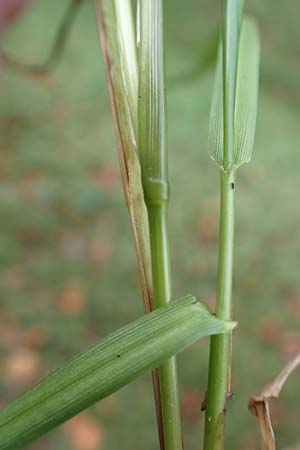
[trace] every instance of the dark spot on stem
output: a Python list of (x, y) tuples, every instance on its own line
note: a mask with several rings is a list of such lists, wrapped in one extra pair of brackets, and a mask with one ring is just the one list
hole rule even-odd
[(118, 354), (117, 356), (116, 354), (117, 358), (120, 358), (122, 356)]
[(231, 182), (231, 188), (234, 189), (235, 187), (235, 186), (234, 182)]

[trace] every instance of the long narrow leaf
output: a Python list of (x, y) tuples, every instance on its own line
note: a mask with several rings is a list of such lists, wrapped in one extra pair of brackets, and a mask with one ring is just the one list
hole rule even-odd
[(233, 162), (234, 154), (234, 119), (235, 97), (235, 92), (237, 72), (240, 25), (243, 8), (243, 0), (223, 0), (223, 11), (222, 15), (223, 19), (222, 28), (222, 39), (223, 45), (222, 49), (223, 61), (223, 104), (224, 126), (223, 130), (224, 140), (224, 146), (223, 150), (224, 154), (224, 167), (226, 171), (230, 168)]
[[(235, 93), (234, 126), (234, 150), (232, 166), (230, 167), (236, 168), (246, 162), (250, 161), (253, 147), (256, 121), (258, 90), (259, 66), (259, 55), (260, 51), (258, 30), (255, 21), (247, 16), (243, 21), (241, 32), (238, 57), (238, 63)], [(210, 145), (210, 155), (212, 159), (221, 166), (222, 170), (225, 170), (224, 140), (223, 125), (224, 127), (223, 100), (223, 90), (222, 86), (223, 74), (222, 52), (220, 46), (219, 50), (211, 112), (209, 137)]]
[(43, 380), (31, 390), (0, 412), (0, 450), (17, 450), (91, 405), (107, 396), (158, 366), (169, 357), (201, 337), (229, 331), (233, 328), (234, 324), (230, 322), (224, 322), (211, 315), (206, 306), (199, 303), (191, 296), (186, 297), (137, 320), (112, 334), (69, 362), (62, 368), (53, 373)]

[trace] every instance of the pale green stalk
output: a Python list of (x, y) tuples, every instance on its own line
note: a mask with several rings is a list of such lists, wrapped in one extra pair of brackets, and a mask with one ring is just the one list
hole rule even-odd
[[(221, 450), (224, 446), (226, 403), (227, 399), (230, 394), (231, 362), (231, 335), (216, 335), (211, 341), (207, 395), (205, 421), (204, 450)], [(219, 257), (217, 288), (216, 316), (224, 319), (232, 317), (232, 286), (233, 264), (234, 232), (234, 212), (235, 180), (235, 171), (233, 170), (227, 173), (220, 172), (220, 193), (221, 197), (220, 214)]]
[[(234, 230), (234, 199), (236, 186), (235, 179), (236, 169), (242, 164), (250, 160), (253, 146), (256, 117), (258, 86), (259, 42), (257, 30), (254, 21), (247, 18), (243, 20), (241, 28), (242, 2), (238, 0), (228, 0), (223, 2), (222, 48), (219, 54), (213, 98), (210, 125), (210, 154), (212, 158), (220, 167), (220, 195), (221, 199), (220, 212), (219, 256), (216, 307), (216, 316), (225, 320), (232, 319), (232, 289), (233, 267)], [(224, 444), (226, 405), (227, 401), (230, 396), (231, 374), (231, 353), (232, 339), (230, 335), (218, 335), (211, 338), (211, 344), (205, 421), (204, 450), (223, 450)]]
[[(233, 267), (234, 229), (234, 209), (235, 179), (234, 156), (235, 101), (239, 43), (239, 32), (242, 7), (240, 0), (223, 0), (222, 7), (222, 29), (223, 93), (223, 167), (220, 173), (220, 195), (221, 199), (220, 210), (219, 253), (216, 307), (216, 316), (224, 319), (232, 317), (232, 289)], [(223, 450), (224, 446), (226, 403), (230, 394), (231, 376), (231, 358), (232, 336), (228, 335), (224, 336), (218, 335), (211, 342), (206, 408), (204, 440), (204, 450)]]
[[(163, 0), (142, 0), (139, 5), (140, 11), (139, 23), (140, 27), (139, 34), (139, 135), (138, 146), (142, 170), (142, 178), (146, 205), (148, 210), (151, 250), (153, 290), (155, 307), (159, 308), (169, 303), (172, 297), (168, 226), (168, 210), (169, 194), (166, 131), (167, 114), (166, 110), (163, 25)], [(159, 370), (161, 402), (163, 421), (164, 443), (165, 450), (182, 450), (182, 441), (180, 407), (176, 363), (175, 357), (171, 359), (162, 365)]]

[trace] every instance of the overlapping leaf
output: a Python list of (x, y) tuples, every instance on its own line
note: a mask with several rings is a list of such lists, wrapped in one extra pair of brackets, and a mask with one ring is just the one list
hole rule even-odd
[(131, 0), (96, 0), (100, 37), (105, 63), (116, 134), (124, 192), (129, 211), (132, 224), (145, 310), (147, 312), (152, 311), (152, 294), (151, 263), (148, 220), (141, 179), (141, 170), (137, 152), (137, 126), (138, 76), (136, 49), (136, 39), (132, 17)]
[(196, 302), (192, 296), (188, 296), (137, 320), (105, 338), (85, 352), (76, 357), (60, 369), (50, 375), (13, 403), (0, 411), (0, 450), (17, 450), (42, 435), (89, 406), (107, 396), (158, 366), (172, 355), (199, 338), (217, 333), (223, 333), (231, 330), (234, 324), (222, 321), (211, 315), (206, 306)]

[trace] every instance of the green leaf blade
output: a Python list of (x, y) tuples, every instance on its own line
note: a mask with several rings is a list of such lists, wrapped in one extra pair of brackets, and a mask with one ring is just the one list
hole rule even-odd
[[(244, 163), (249, 162), (251, 158), (254, 141), (257, 111), (258, 91), (259, 69), (259, 57), (260, 51), (258, 30), (254, 19), (245, 16), (242, 25), (239, 46), (238, 61), (235, 94), (234, 123), (234, 151), (232, 164), (229, 169), (235, 169)], [(223, 97), (223, 59), (221, 46), (220, 45), (218, 56), (213, 95), (210, 119), (209, 134), (209, 150), (210, 156), (221, 168), (221, 170), (226, 171), (226, 164), (224, 152), (224, 128)]]
[(243, 9), (243, 0), (223, 0), (222, 7), (222, 15), (223, 19), (222, 24), (222, 44), (223, 90), (223, 108), (224, 126), (223, 130), (224, 142), (224, 168), (226, 172), (232, 166), (234, 157), (234, 119), (235, 97), (235, 91), (237, 72), (240, 26)]
[(75, 415), (79, 412), (157, 367), (169, 357), (201, 337), (230, 331), (235, 325), (231, 322), (224, 322), (211, 315), (207, 307), (195, 301), (192, 296), (188, 296), (137, 320), (105, 338), (85, 352), (76, 357), (60, 369), (51, 374), (20, 398), (0, 411), (0, 450), (17, 450)]
[(235, 164), (237, 167), (246, 162), (251, 160), (255, 134), (258, 97), (259, 67), (260, 48), (259, 39), (259, 35), (256, 23), (253, 19), (246, 17), (243, 22), (240, 40), (240, 45), (236, 93), (235, 124)]

